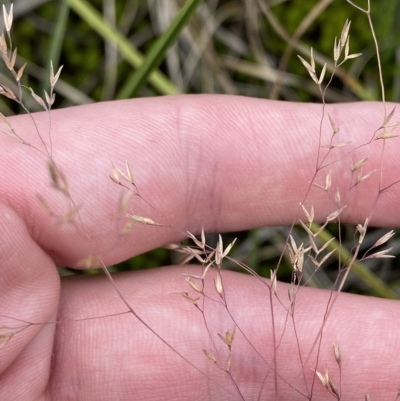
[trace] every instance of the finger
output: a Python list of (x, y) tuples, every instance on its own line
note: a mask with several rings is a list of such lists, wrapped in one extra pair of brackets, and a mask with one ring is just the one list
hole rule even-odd
[[(398, 320), (398, 304), (390, 301), (345, 294), (340, 294), (324, 329), (321, 342), (311, 351), (315, 340), (318, 336), (331, 294), (326, 291), (302, 288), (295, 299), (294, 319), (288, 314), (287, 287), (278, 283), (278, 297), (270, 308), (268, 291), (263, 283), (251, 277), (222, 271), (227, 308), (223, 306), (213, 286), (212, 272), (207, 276), (205, 290), (208, 298), (204, 301), (201, 295), (192, 291), (182, 276), (182, 267), (115, 275), (116, 283), (135, 311), (168, 345), (163, 342), (131, 314), (108, 316), (127, 310), (103, 276), (66, 279), (63, 284), (60, 311), (62, 322), (57, 326), (56, 345), (57, 354), (48, 391), (50, 398), (67, 399), (72, 393), (76, 399), (95, 400), (108, 400), (117, 396), (121, 401), (134, 399), (147, 400), (161, 399), (188, 400), (234, 400), (240, 398), (230, 377), (224, 369), (229, 355), (228, 348), (217, 335), (237, 328), (231, 350), (231, 376), (245, 399), (269, 399), (298, 400), (309, 399), (322, 400), (331, 397), (319, 381), (313, 385), (313, 368), (325, 374), (325, 365), (341, 393), (343, 399), (362, 399), (367, 387), (373, 399), (387, 399), (389, 394), (396, 394), (400, 364), (393, 351), (398, 348), (398, 337), (393, 332), (393, 322)], [(193, 298), (199, 297), (198, 308), (179, 295), (171, 295), (176, 291), (188, 291)], [(340, 348), (342, 368), (341, 375), (331, 346), (338, 341)], [(202, 353), (205, 348), (217, 359), (215, 364)], [(200, 268), (187, 267), (186, 273), (198, 273)], [(93, 321), (83, 319), (97, 317)]]
[(46, 386), (51, 364), (54, 324), (45, 324), (55, 321), (59, 294), (59, 278), (53, 262), (37, 245), (31, 238), (23, 221), (13, 210), (0, 204), (0, 231), (2, 235), (0, 250), (0, 264), (1, 268), (0, 283), (0, 399), (4, 400), (35, 399), (43, 392)]
[[(105, 103), (61, 110), (52, 112), (51, 136), (54, 159), (67, 177), (74, 206), (67, 197), (51, 187), (47, 165), (43, 156), (31, 148), (2, 137), (6, 157), (1, 162), (8, 181), (3, 199), (25, 218), (32, 235), (59, 264), (75, 265), (80, 259), (99, 254), (111, 263), (180, 238), (186, 230), (197, 232), (203, 226), (209, 231), (243, 230), (250, 227), (291, 223), (304, 216), (299, 205), (304, 199), (316, 170), (318, 150), (320, 162), (327, 150), (318, 146), (330, 144), (333, 129), (326, 119), (322, 122), (321, 143), (319, 139), (322, 110), (320, 105), (297, 104), (222, 96), (179, 96)], [(374, 209), (373, 224), (397, 226), (400, 221), (399, 208), (394, 207), (397, 197), (397, 185), (382, 193), (376, 206), (380, 177), (379, 171), (361, 184), (349, 190), (355, 178), (350, 175), (350, 155), (354, 163), (365, 157), (370, 157), (363, 170), (366, 174), (380, 166), (382, 142), (376, 141), (347, 155), (348, 150), (369, 142), (374, 132), (382, 123), (382, 106), (377, 103), (355, 103), (343, 105), (331, 105), (328, 110), (340, 130), (333, 139), (334, 145), (349, 141), (350, 145), (333, 149), (325, 161), (328, 166), (317, 174), (315, 182), (324, 186), (327, 172), (332, 169), (331, 198), (323, 191), (313, 186), (307, 198), (306, 207), (314, 206), (318, 220), (322, 221), (338, 207), (331, 200), (338, 186), (341, 194), (341, 204), (347, 206), (342, 218), (349, 222), (363, 223)], [(141, 197), (133, 196), (127, 210), (129, 214), (150, 218), (156, 222), (174, 228), (146, 227), (135, 221), (131, 234), (122, 238), (119, 234), (126, 218), (124, 214), (118, 218), (118, 208), (123, 189), (110, 179), (112, 163), (123, 171), (127, 160), (131, 166)], [(394, 140), (384, 151), (382, 187), (387, 187), (398, 179), (397, 146)], [(42, 148), (30, 118), (21, 116), (12, 120), (15, 129), (27, 142)], [(47, 114), (35, 115), (40, 132), (47, 143)], [(71, 224), (62, 223), (63, 219), (75, 206), (79, 211)], [(44, 198), (52, 211), (50, 215), (37, 200), (37, 194)]]

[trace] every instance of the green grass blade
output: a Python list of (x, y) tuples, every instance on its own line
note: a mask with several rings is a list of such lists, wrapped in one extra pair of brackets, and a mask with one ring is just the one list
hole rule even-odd
[(155, 68), (157, 68), (163, 60), (168, 49), (174, 44), (180, 33), (185, 27), (197, 8), (203, 0), (187, 0), (185, 4), (179, 12), (173, 21), (163, 34), (156, 41), (147, 55), (144, 62), (131, 77), (117, 96), (117, 98), (125, 98), (136, 95), (139, 89), (146, 84), (149, 76)]
[(65, 34), (69, 13), (69, 6), (66, 0), (62, 0), (60, 6), (58, 10), (58, 14), (54, 32), (52, 38), (48, 56), (47, 58), (48, 62), (46, 68), (46, 72), (43, 80), (42, 81), (42, 89), (49, 90), (50, 86), (50, 80), (49, 82), (50, 72), (50, 60), (53, 62), (54, 71), (57, 71), (59, 66), (59, 61)]
[[(358, 261), (356, 261), (351, 268), (353, 273), (363, 280), (378, 296), (389, 299), (400, 299), (400, 295), (392, 289), (386, 284), (375, 274), (362, 263)], [(327, 250), (335, 250), (335, 255), (344, 263), (351, 260), (352, 256), (348, 250), (342, 246), (340, 246), (340, 243), (335, 239), (328, 245)], [(318, 237), (324, 243), (328, 242), (333, 237), (327, 230), (323, 230)], [(312, 231), (315, 232), (319, 230), (320, 226), (314, 222), (311, 226)]]
[[(100, 13), (91, 5), (85, 0), (67, 0), (71, 8), (87, 23), (105, 40), (107, 40), (114, 44), (118, 49), (121, 55), (135, 68), (137, 68), (143, 64), (143, 56), (123, 35), (104, 21)], [(163, 74), (159, 71), (152, 71), (149, 77), (150, 83), (163, 95), (179, 93), (174, 84)]]

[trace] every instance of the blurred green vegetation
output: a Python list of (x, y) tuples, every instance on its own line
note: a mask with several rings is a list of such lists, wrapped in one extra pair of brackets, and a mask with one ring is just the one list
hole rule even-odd
[[(26, 83), (36, 90), (43, 88), (50, 59), (64, 66), (62, 81), (67, 87), (58, 88), (60, 95), (56, 106), (64, 106), (119, 97), (132, 97), (134, 90), (126, 91), (126, 85), (135, 75), (139, 66), (167, 30), (175, 21), (178, 12), (190, 2), (194, 4), (187, 18), (183, 20), (184, 31), (180, 26), (171, 42), (167, 42), (168, 53), (161, 49), (163, 58), (152, 65), (169, 86), (161, 87), (144, 77), (143, 85), (135, 96), (163, 95), (170, 92), (185, 93), (230, 93), (268, 98), (283, 54), (288, 46), (281, 33), (292, 35), (321, 2), (327, 6), (311, 20), (288, 61), (279, 98), (286, 100), (319, 101), (319, 97), (303, 66), (298, 62), (297, 53), (308, 58), (310, 46), (318, 54), (331, 60), (334, 37), (339, 35), (346, 19), (352, 20), (351, 35), (351, 51), (364, 53), (362, 57), (347, 64), (349, 75), (362, 87), (366, 98), (380, 98), (373, 44), (366, 16), (343, 1), (290, 0), (286, 1), (248, 0), (202, 0), (136, 0), (127, 2), (120, 0), (62, 0), (54, 1), (38, 0), (30, 2), (18, 0), (14, 3), (15, 14), (13, 40), (21, 57), (29, 62)], [(397, 88), (397, 68), (396, 56), (399, 33), (400, 4), (395, 0), (372, 1), (374, 22), (382, 53), (388, 100), (400, 100)], [(328, 96), (328, 101), (344, 101), (360, 99), (360, 93), (356, 93), (338, 78)], [(118, 37), (125, 39), (131, 53), (118, 42)], [(135, 62), (134, 54), (143, 60)], [(125, 50), (116, 50), (114, 43)], [(115, 35), (107, 33), (107, 26)], [(302, 46), (306, 48), (308, 52), (302, 53)], [(16, 64), (23, 64), (21, 58)]]
[[(49, 59), (56, 65), (65, 65), (57, 89), (58, 95), (55, 107), (60, 107), (134, 96), (143, 97), (176, 93), (221, 93), (304, 102), (320, 102), (320, 97), (307, 72), (297, 58), (297, 53), (309, 60), (309, 49), (313, 46), (318, 72), (322, 67), (319, 61), (332, 60), (334, 37), (339, 36), (346, 18), (352, 21), (350, 46), (351, 52), (362, 52), (362, 56), (347, 63), (326, 94), (326, 102), (340, 102), (381, 99), (374, 46), (366, 16), (342, 0), (134, 0), (130, 1), (114, 0), (15, 0), (14, 8), (13, 42), (18, 49), (17, 67), (28, 61), (23, 85), (32, 86), (38, 94), (48, 86)], [(399, 54), (400, 2), (393, 0), (372, 1), (372, 15), (381, 50), (387, 99), (400, 102)], [(259, 274), (269, 277), (270, 269), (275, 267), (287, 236), (287, 228), (277, 227), (224, 236), (225, 244), (238, 235), (239, 239), (231, 255), (254, 268)], [(156, 250), (113, 267), (112, 270), (144, 268), (177, 262), (166, 250)], [(378, 280), (382, 280), (395, 290), (399, 288), (400, 276), (396, 269), (398, 261), (380, 261), (368, 267)], [(338, 274), (333, 264), (309, 281), (312, 286), (330, 287)], [(346, 289), (360, 293), (378, 294), (367, 282), (354, 275), (349, 278)], [(18, 106), (0, 98), (0, 110), (5, 114), (20, 113)], [(347, 227), (343, 234), (343, 245), (349, 249), (353, 246), (354, 228)], [(282, 264), (280, 279), (290, 280), (291, 267), (285, 259)], [(0, 81), (11, 86), (7, 72), (3, 69), (0, 73)], [(31, 110), (38, 110), (38, 106), (26, 96), (26, 102)], [(399, 254), (398, 240), (393, 239), (394, 253)], [(301, 241), (305, 234), (296, 229), (295, 236)], [(358, 0), (357, 4), (365, 8), (367, 1)], [(375, 238), (381, 230), (371, 233), (371, 238)], [(227, 268), (236, 269), (234, 265), (228, 262)]]

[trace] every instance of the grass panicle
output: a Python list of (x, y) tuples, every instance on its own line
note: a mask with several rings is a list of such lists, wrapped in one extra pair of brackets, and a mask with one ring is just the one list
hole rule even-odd
[[(342, 138), (340, 119), (331, 115), (329, 101), (337, 100), (334, 84), (338, 77), (353, 90), (367, 98), (371, 95), (344, 68), (364, 55), (350, 51), (351, 20), (346, 19), (332, 42), (330, 58), (300, 42), (306, 28), (331, 1), (324, 1), (311, 11), (291, 37), (263, 1), (253, 0), (246, 3), (246, 14), (256, 26), (259, 22), (257, 12), (264, 15), (274, 32), (285, 39), (287, 49), (278, 69), (270, 72), (271, 58), (262, 52), (262, 46), (248, 25), (251, 49), (268, 75), (265, 80), (272, 81), (271, 98), (290, 91), (290, 85), (299, 86), (305, 82), (289, 75), (284, 70), (289, 62), (289, 55), (295, 49), (300, 53), (297, 60), (309, 76), (308, 90), (321, 101), (319, 120), (314, 134), (317, 147), (314, 170), (305, 193), (299, 195), (298, 211), (303, 218), (288, 227), (277, 253), (276, 264), (268, 270), (270, 280), (265, 280), (253, 266), (236, 258), (240, 240), (208, 235), (206, 226), (197, 235), (174, 226), (139, 190), (140, 178), (127, 160), (123, 168), (110, 159), (109, 178), (120, 195), (115, 208), (117, 234), (115, 243), (135, 230), (166, 228), (179, 234), (186, 241), (168, 246), (183, 264), (196, 263), (201, 266), (201, 274), (182, 273), (182, 290), (171, 292), (190, 304), (193, 312), (200, 315), (207, 335), (196, 351), (212, 366), (205, 370), (192, 362), (190, 357), (177, 349), (142, 317), (135, 304), (127, 301), (104, 262), (104, 258), (113, 248), (99, 250), (93, 245), (82, 218), (82, 207), (76, 203), (70, 188), (74, 178), (67, 176), (53, 153), (52, 134), (52, 108), (56, 101), (56, 85), (62, 85), (63, 65), (55, 71), (52, 60), (49, 65), (49, 76), (41, 97), (33, 87), (23, 85), (29, 70), (26, 61), (22, 63), (11, 37), (14, 18), (14, 6), (2, 8), (5, 33), (0, 34), (0, 55), (10, 80), (0, 84), (0, 97), (12, 102), (30, 117), (40, 145), (29, 144), (22, 133), (16, 132), (9, 119), (1, 112), (1, 132), (22, 146), (32, 148), (47, 167), (52, 188), (68, 203), (63, 215), (53, 211), (58, 209), (42, 194), (37, 195), (38, 202), (57, 227), (71, 224), (91, 247), (91, 252), (76, 264), (80, 269), (102, 269), (124, 308), (118, 315), (129, 314), (151, 333), (186, 365), (234, 399), (248, 400), (243, 383), (236, 368), (239, 357), (257, 361), (253, 386), (257, 386), (258, 399), (281, 399), (283, 393), (311, 400), (322, 387), (333, 400), (346, 399), (344, 370), (350, 368), (348, 355), (339, 346), (339, 342), (329, 343), (326, 339), (327, 324), (341, 293), (354, 273), (381, 295), (391, 298), (399, 297), (395, 291), (365, 267), (365, 261), (393, 259), (395, 231), (389, 230), (370, 242), (370, 222), (382, 196), (388, 191), (394, 189), (400, 181), (385, 183), (385, 161), (387, 141), (397, 140), (400, 122), (396, 121), (396, 107), (388, 112), (379, 46), (371, 15), (371, 1), (363, 8), (347, 0), (357, 11), (366, 15), (376, 54), (382, 105), (382, 117), (363, 144), (357, 144)], [(126, 88), (115, 92), (116, 98), (139, 92), (149, 85), (163, 94), (176, 93), (190, 84), (195, 73), (192, 66), (199, 62), (209, 65), (209, 69), (201, 71), (195, 78), (201, 78), (212, 70), (215, 74), (215, 82), (201, 80), (204, 87), (223, 88), (226, 93), (240, 93), (228, 71), (252, 75), (246, 86), (251, 87), (253, 79), (263, 76), (250, 62), (249, 46), (241, 41), (234, 31), (219, 29), (224, 19), (239, 15), (235, 7), (228, 8), (215, 19), (209, 3), (197, 0), (188, 0), (145, 56), (115, 27), (111, 27), (108, 19), (102, 19), (97, 10), (85, 1), (68, 0), (67, 4), (104, 38), (109, 41), (136, 70), (129, 78)], [(254, 275), (254, 286), (260, 286), (265, 294), (265, 313), (269, 322), (264, 332), (256, 333), (269, 348), (257, 348), (252, 341), (253, 334), (246, 331), (232, 306), (232, 294), (224, 273), (227, 267)], [(315, 317), (321, 321), (318, 331), (307, 348), (300, 342), (296, 303), (305, 286), (313, 284), (328, 271), (334, 274), (323, 315)], [(374, 203), (368, 214), (353, 227), (353, 243), (345, 243), (343, 215), (348, 212), (346, 201), (360, 186), (372, 182)], [(14, 324), (0, 324), (0, 348), (7, 347), (16, 335), (33, 326), (58, 323), (27, 322), (14, 317), (0, 316), (0, 319), (10, 319)], [(297, 349), (291, 361), (297, 372), (296, 380), (289, 382), (280, 357), (290, 337)], [(48, 114), (48, 135), (41, 133), (25, 98), (26, 91), (37, 105)], [(331, 211), (317, 222), (313, 198), (315, 192), (324, 198)], [(214, 32), (222, 44), (231, 46), (228, 56), (214, 52), (210, 44), (212, 36)], [(181, 64), (178, 37), (192, 50), (187, 59)], [(376, 143), (380, 145), (379, 162), (374, 166), (370, 146)], [(158, 69), (165, 59), (175, 80), (170, 80)], [(199, 31), (198, 21), (209, 21), (199, 33), (202, 43), (193, 42), (193, 33)], [(211, 324), (210, 317), (215, 310), (222, 316), (217, 325)], [(140, 213), (134, 200), (147, 205), (148, 214)], [(345, 166), (348, 176), (338, 176), (337, 166)], [(213, 376), (213, 369), (223, 373), (224, 382)], [(289, 270), (287, 283), (278, 280)], [(372, 397), (367, 389), (363, 398), (370, 401)], [(342, 334), (339, 326), (336, 333), (328, 333), (338, 337)], [(277, 317), (284, 316), (283, 325)], [(329, 231), (333, 226), (336, 236)]]

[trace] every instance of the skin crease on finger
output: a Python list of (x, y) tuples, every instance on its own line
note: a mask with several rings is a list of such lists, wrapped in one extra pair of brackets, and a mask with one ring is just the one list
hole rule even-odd
[[(203, 225), (210, 232), (238, 230), (265, 225), (290, 224), (301, 216), (299, 204), (306, 192), (315, 168), (321, 106), (274, 102), (225, 96), (178, 96), (97, 104), (52, 112), (52, 137), (54, 158), (69, 179), (71, 196), (80, 209), (79, 224), (57, 225), (36, 199), (40, 194), (60, 216), (68, 210), (69, 202), (51, 186), (45, 157), (33, 149), (1, 137), (4, 155), (0, 162), (4, 177), (1, 199), (6, 209), (17, 215), (22, 226), (20, 234), (43, 260), (28, 267), (40, 278), (56, 264), (74, 266), (83, 258), (100, 252), (105, 264), (115, 263), (152, 248), (183, 238), (186, 229), (197, 234)], [(181, 298), (168, 295), (173, 291), (185, 289), (180, 268), (134, 274), (130, 280), (117, 279), (117, 285), (156, 330), (184, 355), (189, 355), (199, 369), (206, 372), (207, 379), (161, 343), (130, 315), (95, 320), (95, 325), (75, 321), (86, 307), (93, 317), (124, 310), (112, 286), (102, 278), (64, 281), (59, 314), (63, 323), (58, 325), (45, 399), (66, 399), (128, 399), (132, 392), (142, 399), (161, 399), (161, 391), (176, 391), (171, 399), (220, 399), (233, 399), (215, 384), (221, 382), (234, 394), (229, 381), (203, 354), (204, 322)], [(395, 373), (400, 371), (392, 352), (400, 346), (390, 328), (398, 318), (395, 303), (341, 294), (326, 327), (321, 358), (334, 363), (329, 347), (337, 338), (348, 359), (342, 379), (350, 399), (362, 396), (366, 386), (382, 397), (397, 388)], [(271, 334), (268, 322), (266, 288), (260, 284), (255, 291), (255, 279), (226, 273), (233, 311), (259, 347), (268, 354)], [(117, 208), (121, 190), (109, 178), (112, 163), (122, 169), (127, 159), (131, 166), (141, 195), (152, 207), (137, 198), (133, 199), (129, 210), (138, 215), (150, 217), (166, 227), (140, 227), (124, 238), (118, 237)], [(381, 123), (383, 109), (376, 102), (330, 106), (329, 110), (345, 139), (357, 146), (366, 142)], [(308, 334), (320, 328), (329, 293), (306, 288), (296, 307), (300, 339), (307, 351), (315, 337)], [(344, 198), (347, 207), (342, 219), (352, 223), (363, 223), (374, 203), (377, 181), (373, 178)], [(238, 381), (242, 380), (251, 400), (255, 398), (266, 367), (245, 347), (239, 348)], [(382, 195), (373, 215), (373, 225), (399, 226), (399, 211), (396, 190)], [(278, 361), (290, 380), (298, 380), (299, 369), (291, 363), (296, 352), (294, 337), (287, 333), (288, 345), (278, 352)], [(41, 148), (29, 118), (21, 116), (11, 120), (16, 131), (28, 142)], [(386, 150), (385, 179), (388, 185), (398, 177), (397, 153), (394, 145)], [(310, 194), (319, 221), (333, 211), (323, 194), (313, 189)], [(50, 305), (44, 305), (29, 321), (52, 321)], [(379, 163), (379, 144), (374, 143), (364, 151), (372, 163)], [(342, 163), (333, 166), (333, 177), (345, 177), (349, 167)], [(47, 115), (39, 114), (34, 116), (41, 132), (47, 132)], [(231, 328), (218, 326), (219, 318), (209, 315), (210, 322), (222, 333)], [(124, 365), (121, 369), (108, 370), (112, 358)], [(51, 306), (57, 305), (57, 280), (48, 285), (55, 289)], [(316, 400), (327, 395), (323, 388), (315, 387)], [(290, 393), (282, 384), (282, 400)], [(158, 350), (149, 359), (147, 352), (153, 348)], [(277, 316), (277, 325), (284, 323), (284, 316)], [(273, 395), (274, 390), (266, 385), (265, 392)], [(30, 345), (22, 344), (17, 356)], [(357, 149), (355, 158), (365, 154)], [(30, 264), (17, 258), (15, 263)], [(258, 384), (249, 386), (252, 379)]]

